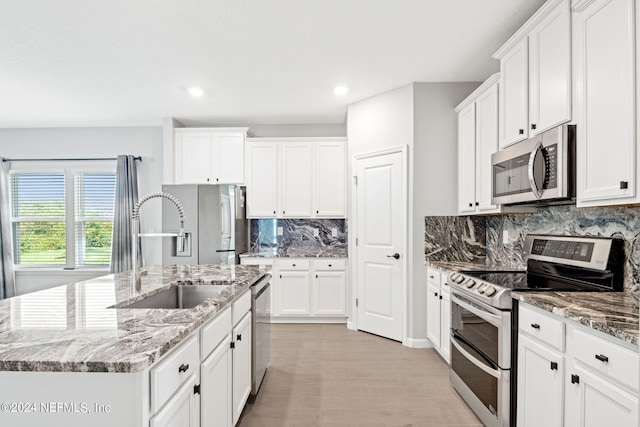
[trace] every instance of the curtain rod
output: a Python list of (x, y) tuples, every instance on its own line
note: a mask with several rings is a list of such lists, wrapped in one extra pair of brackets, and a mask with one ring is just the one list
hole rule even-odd
[[(41, 158), (36, 159), (22, 158), (17, 158), (13, 159), (9, 158), (3, 158), (2, 161), (3, 163), (8, 162), (34, 161), (109, 161), (113, 160), (114, 162), (118, 158), (51, 158), (47, 159)], [(142, 156), (136, 156), (133, 160), (142, 161)]]

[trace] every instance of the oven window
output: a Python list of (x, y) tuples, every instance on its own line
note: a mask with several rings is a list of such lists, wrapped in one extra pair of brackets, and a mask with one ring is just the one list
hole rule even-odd
[[(496, 414), (498, 407), (498, 379), (483, 371), (466, 358), (453, 344), (451, 350), (451, 365), (452, 369), (490, 412)], [(455, 341), (459, 344), (470, 354), (474, 354), (475, 351), (461, 341)]]
[(494, 181), (493, 196), (496, 197), (531, 192), (531, 189), (528, 178), (528, 163), (530, 154), (526, 154), (521, 156), (493, 165), (493, 183)]
[(497, 365), (499, 362), (498, 358), (499, 344), (499, 331), (497, 327), (486, 321), (476, 315), (452, 302), (452, 323), (451, 327), (453, 332), (472, 345), (476, 350), (481, 352), (490, 359)]

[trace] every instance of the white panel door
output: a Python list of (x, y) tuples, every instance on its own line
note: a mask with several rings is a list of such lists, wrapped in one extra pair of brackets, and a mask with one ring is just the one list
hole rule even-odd
[(357, 261), (358, 329), (399, 341), (403, 340), (403, 314), (404, 258), (406, 205), (403, 178), (403, 153), (393, 153), (357, 160), (356, 171), (358, 179), (356, 194), (358, 252)]
[(529, 35), (529, 100), (530, 104), (529, 115), (530, 134), (534, 135), (563, 123), (571, 120), (571, 21), (569, 0), (563, 0), (535, 27)]
[(245, 165), (244, 136), (239, 133), (234, 135), (220, 135), (215, 137), (216, 142), (215, 147), (215, 162), (217, 173), (215, 178), (217, 183), (226, 184), (241, 184), (245, 182)]
[(345, 292), (346, 284), (344, 272), (317, 272), (313, 281), (314, 299), (314, 314), (318, 315), (337, 316), (344, 316), (346, 312), (345, 301)]
[(313, 178), (312, 145), (309, 143), (283, 143), (281, 146), (281, 179), (280, 183), (281, 195), (281, 210), (278, 216), (294, 218), (306, 218), (311, 216), (312, 206), (312, 176)]
[(577, 193), (577, 206), (632, 203), (636, 194), (636, 109), (634, 7), (634, 0), (595, 0), (585, 9), (574, 14), (577, 64), (577, 101), (578, 106)]
[(310, 314), (310, 294), (309, 271), (280, 271), (279, 276), (277, 293), (279, 294), (279, 315), (284, 316), (291, 316), (306, 315)]
[(527, 38), (524, 38), (521, 42), (512, 48), (501, 60), (501, 97), (500, 108), (502, 121), (501, 122), (501, 136), (500, 149), (509, 145), (528, 138), (528, 49)]
[(538, 343), (525, 335), (520, 333), (518, 347), (518, 364), (517, 425), (524, 427), (537, 427), (541, 426), (550, 427), (563, 427), (564, 365), (564, 356)]
[(476, 164), (476, 132), (475, 109), (475, 103), (474, 102), (458, 113), (458, 174), (459, 178), (458, 205), (460, 213), (470, 213), (475, 212), (476, 194), (476, 172), (475, 168)]
[(438, 350), (441, 346), (441, 312), (440, 291), (440, 287), (429, 284), (427, 286), (427, 337)]
[(252, 384), (251, 379), (252, 374), (251, 355), (252, 336), (251, 321), (251, 314), (249, 311), (238, 323), (233, 329), (232, 336), (234, 343), (234, 348), (232, 352), (233, 362), (233, 401), (233, 425), (236, 425), (241, 415), (250, 393)]
[(278, 179), (278, 148), (276, 144), (271, 142), (252, 142), (247, 143), (247, 217), (254, 218), (276, 217), (277, 211)]
[(325, 142), (315, 143), (315, 175), (314, 186), (315, 190), (314, 207), (314, 215), (317, 217), (345, 217), (346, 191), (346, 144), (340, 140), (333, 142)]
[(178, 183), (183, 184), (211, 183), (211, 169), (213, 153), (212, 150), (212, 134), (209, 132), (185, 132), (181, 133), (182, 141), (181, 153), (182, 157), (181, 168), (181, 177), (177, 175)]
[(475, 199), (477, 203), (477, 210), (483, 213), (496, 212), (499, 208), (491, 203), (493, 180), (493, 173), (491, 163), (491, 155), (498, 150), (499, 137), (498, 134), (498, 84), (496, 83), (485, 91), (476, 101), (476, 115), (475, 123), (476, 129), (475, 150), (476, 154), (475, 175)]
[(201, 427), (230, 427), (232, 424), (232, 377), (233, 373), (232, 368), (232, 350), (230, 349), (231, 335), (227, 336), (201, 365)]

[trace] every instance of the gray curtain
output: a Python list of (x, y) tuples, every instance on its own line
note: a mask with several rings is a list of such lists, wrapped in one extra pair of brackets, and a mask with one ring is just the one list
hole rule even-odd
[(13, 257), (12, 230), (11, 223), (10, 202), (9, 163), (3, 162), (0, 157), (0, 276), (1, 280), (0, 295), (0, 299), (8, 298), (16, 295)]
[[(136, 162), (133, 155), (119, 155), (117, 158), (116, 181), (116, 192), (115, 197), (113, 230), (111, 264), (111, 273), (117, 273), (125, 271), (132, 270), (132, 257), (131, 253), (132, 243), (132, 214), (134, 207), (138, 200), (137, 169)], [(138, 259), (141, 259), (141, 249), (139, 241), (138, 244)]]

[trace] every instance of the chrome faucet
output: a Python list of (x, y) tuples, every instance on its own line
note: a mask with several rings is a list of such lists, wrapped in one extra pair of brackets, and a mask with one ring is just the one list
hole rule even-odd
[(138, 201), (134, 207), (132, 214), (132, 269), (136, 285), (136, 289), (140, 291), (140, 280), (141, 274), (139, 273), (138, 262), (138, 241), (140, 237), (140, 209), (143, 204), (149, 200), (155, 198), (164, 198), (172, 202), (176, 207), (178, 211), (180, 224), (180, 228), (176, 238), (176, 251), (181, 252), (185, 250), (185, 241), (184, 222), (185, 220), (183, 207), (179, 200), (169, 193), (163, 192), (155, 192), (148, 194)]

